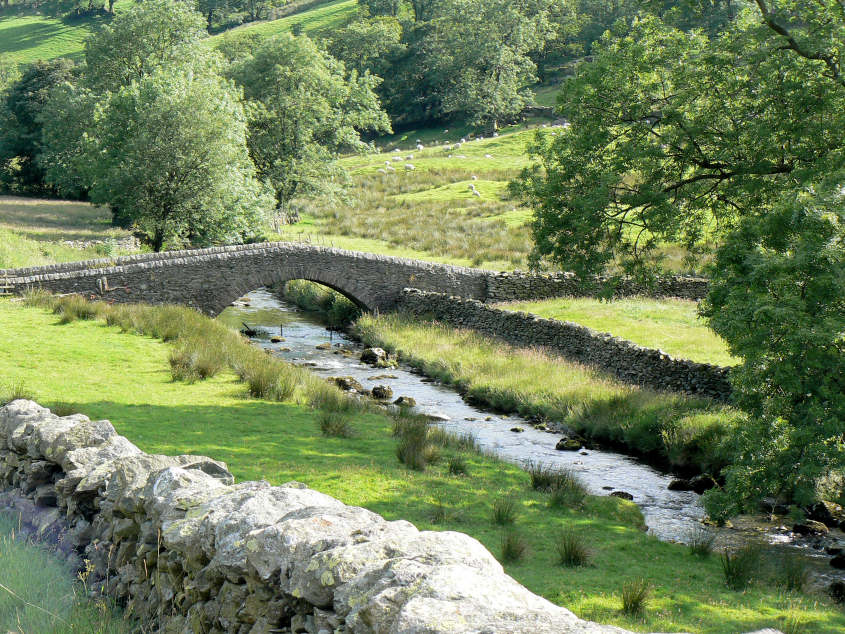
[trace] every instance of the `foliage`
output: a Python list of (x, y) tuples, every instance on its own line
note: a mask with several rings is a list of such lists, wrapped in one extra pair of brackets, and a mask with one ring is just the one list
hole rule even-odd
[(87, 149), (87, 170), (91, 202), (111, 205), (143, 231), (156, 252), (166, 245), (178, 246), (186, 242), (197, 245), (240, 242), (254, 235), (270, 202), (255, 179), (246, 149), (246, 121), (237, 94), (228, 83), (215, 75), (196, 72), (192, 67), (171, 71), (159, 70), (113, 94), (98, 108), (93, 127), (92, 142)]
[[(707, 494), (708, 510), (719, 520), (772, 492), (805, 502), (813, 498), (821, 480), (843, 469), (845, 410), (841, 380), (843, 362), (843, 300), (842, 196), (845, 129), (845, 78), (840, 71), (845, 24), (840, 2), (758, 1), (720, 29), (683, 31), (650, 14), (618, 25), (593, 48), (594, 62), (585, 64), (561, 96), (560, 111), (572, 124), (565, 134), (555, 138), (539, 137), (531, 150), (539, 162), (524, 172), (513, 188), (535, 207), (535, 255), (580, 273), (600, 272), (612, 266), (647, 278), (661, 267), (660, 245), (679, 242), (692, 256), (718, 244), (710, 296), (704, 312), (713, 328), (744, 363), (731, 374), (738, 405), (752, 416), (749, 424), (736, 431), (737, 462), (728, 469), (726, 488)], [(666, 18), (683, 27), (678, 13), (669, 11)]]
[(491, 517), (494, 524), (501, 525), (509, 525), (514, 523), (518, 514), (518, 507), (517, 502), (514, 498), (506, 496), (496, 498), (493, 502), (491, 512)]
[(38, 61), (26, 70), (19, 79), (4, 86), (0, 85), (0, 168), (4, 173), (4, 180), (10, 181), (25, 191), (41, 191), (43, 187), (43, 171), (36, 159), (40, 149), (41, 135), (40, 118), (53, 88), (71, 79), (73, 74), (74, 64), (69, 60), (60, 58), (52, 61)]
[[(745, 507), (764, 495), (786, 495), (803, 504), (816, 498), (818, 484), (831, 474), (845, 471), (845, 390), (841, 381), (845, 373), (845, 209), (844, 174), (838, 173), (813, 190), (791, 195), (766, 216), (745, 220), (718, 251), (711, 292), (704, 310), (714, 330), (727, 341), (733, 353), (745, 360), (732, 374), (737, 403), (753, 415), (752, 423), (739, 430), (737, 460), (728, 470), (726, 487), (731, 501)], [(708, 499), (715, 514), (723, 513), (724, 495), (711, 494)]]
[(564, 566), (571, 567), (584, 566), (588, 564), (592, 556), (591, 552), (585, 543), (583, 535), (571, 527), (569, 527), (560, 533), (555, 544), (555, 549), (558, 556), (559, 563)]
[(622, 610), (625, 614), (632, 615), (638, 615), (643, 612), (647, 604), (652, 588), (651, 583), (642, 578), (637, 578), (624, 583), (622, 587), (621, 597), (622, 601)]
[(85, 79), (88, 86), (97, 93), (116, 90), (151, 74), (156, 69), (178, 65), (194, 54), (193, 48), (205, 35), (203, 19), (188, 3), (172, 0), (149, 0), (134, 8), (120, 13), (110, 24), (104, 26), (86, 40), (85, 47), (86, 70)]
[(267, 40), (252, 56), (233, 68), (232, 75), (244, 91), (244, 96), (249, 102), (249, 151), (259, 175), (270, 183), (275, 191), (278, 208), (285, 214), (289, 202), (298, 195), (325, 191), (340, 183), (344, 172), (331, 160), (341, 151), (363, 151), (369, 146), (360, 139), (360, 131), (390, 131), (389, 123), (373, 92), (378, 80), (368, 74), (346, 73), (343, 65), (320, 50), (305, 36), (296, 37), (286, 34)]

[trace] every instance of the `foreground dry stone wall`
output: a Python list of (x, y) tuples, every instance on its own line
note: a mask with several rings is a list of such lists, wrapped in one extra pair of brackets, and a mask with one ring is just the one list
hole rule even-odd
[(542, 318), (531, 314), (494, 308), (474, 300), (405, 288), (398, 306), (400, 310), (419, 317), (432, 317), (451, 326), (472, 329), (519, 346), (543, 347), (572, 360), (597, 367), (626, 382), (661, 390), (672, 390), (726, 401), (731, 391), (727, 368), (674, 358), (659, 350), (642, 347), (626, 340), (573, 323)]
[(342, 633), (381, 633), (496, 632), (607, 634), (626, 631), (581, 620), (570, 612), (533, 594), (506, 575), (496, 560), (478, 541), (458, 532), (425, 532), (404, 521), (388, 521), (364, 508), (352, 507), (295, 482), (273, 487), (265, 482), (236, 483), (224, 464), (206, 457), (148, 455), (117, 433), (108, 421), (92, 421), (79, 414), (60, 418), (32, 401), (15, 400), (0, 409), (0, 505), (15, 510), (29, 523), (93, 565), (93, 581), (155, 631), (251, 634), (275, 632)]

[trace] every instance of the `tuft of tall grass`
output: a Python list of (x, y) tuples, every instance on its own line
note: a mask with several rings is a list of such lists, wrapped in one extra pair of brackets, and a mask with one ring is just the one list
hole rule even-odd
[(783, 556), (778, 567), (778, 574), (777, 583), (786, 590), (792, 592), (802, 592), (806, 587), (810, 577), (809, 570), (805, 561), (800, 555), (790, 553)]
[(720, 557), (721, 566), (727, 587), (735, 591), (745, 590), (759, 571), (761, 555), (761, 547), (755, 543), (749, 543), (735, 550), (725, 549)]
[(651, 584), (646, 580), (642, 578), (637, 578), (624, 583), (622, 587), (622, 612), (630, 616), (635, 616), (641, 614), (644, 610), (647, 604), (651, 591)]
[(92, 302), (79, 295), (68, 295), (56, 298), (52, 308), (53, 312), (59, 316), (59, 324), (65, 324), (80, 320), (90, 320), (99, 317), (105, 311), (105, 305), (99, 302)]
[(448, 474), (455, 476), (464, 476), (468, 474), (468, 466), (465, 457), (462, 455), (458, 454), (449, 457), (447, 462)]
[(690, 554), (700, 557), (708, 557), (712, 552), (715, 536), (713, 533), (702, 526), (696, 526), (690, 531), (687, 544)]
[(171, 351), (169, 361), (173, 380), (191, 382), (198, 380), (203, 380), (214, 376), (226, 367), (225, 353), (218, 347), (204, 339), (194, 336), (190, 338), (181, 340)]
[(523, 559), (527, 551), (527, 542), (518, 532), (512, 529), (507, 529), (503, 535), (501, 545), (501, 556), (503, 561), (508, 562), (515, 562)]
[(79, 409), (72, 403), (61, 401), (54, 402), (49, 405), (49, 409), (57, 416), (62, 417), (69, 416), (80, 413)]
[(353, 432), (349, 416), (342, 412), (322, 410), (317, 413), (317, 423), (323, 436), (331, 437), (348, 438), (353, 437)]
[(570, 527), (561, 532), (558, 536), (555, 542), (555, 548), (561, 565), (569, 567), (586, 566), (591, 557), (591, 553), (585, 542), (584, 536)]
[(509, 496), (502, 496), (497, 498), (493, 502), (491, 512), (491, 516), (493, 523), (503, 526), (508, 525), (513, 525), (518, 514), (518, 505), (516, 500)]
[(27, 387), (23, 381), (18, 380), (16, 381), (11, 381), (3, 385), (0, 389), (0, 407), (17, 399), (35, 400), (35, 395)]

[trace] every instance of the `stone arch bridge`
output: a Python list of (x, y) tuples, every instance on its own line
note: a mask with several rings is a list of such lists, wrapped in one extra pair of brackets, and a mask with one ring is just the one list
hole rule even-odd
[(261, 243), (255, 244), (138, 255), (22, 269), (0, 270), (0, 286), (13, 293), (19, 294), (30, 288), (42, 288), (55, 293), (75, 293), (98, 297), (106, 301), (187, 304), (214, 316), (237, 298), (256, 288), (299, 279), (316, 282), (336, 290), (366, 310), (385, 311), (395, 306), (404, 287), (413, 287), (421, 290), (445, 293), (484, 301), (488, 299), (488, 279), (496, 274), (480, 270), (297, 243)]

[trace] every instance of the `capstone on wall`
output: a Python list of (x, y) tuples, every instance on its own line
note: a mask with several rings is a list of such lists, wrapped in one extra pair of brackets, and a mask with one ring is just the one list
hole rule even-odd
[(527, 313), (510, 311), (492, 307), (475, 300), (412, 289), (404, 289), (398, 306), (399, 310), (421, 317), (432, 317), (451, 326), (471, 329), (519, 346), (542, 347), (569, 359), (599, 368), (626, 382), (660, 390), (670, 390), (722, 400), (728, 400), (731, 390), (728, 380), (728, 368), (674, 358), (659, 350), (642, 347), (626, 340), (573, 323), (543, 318)]

